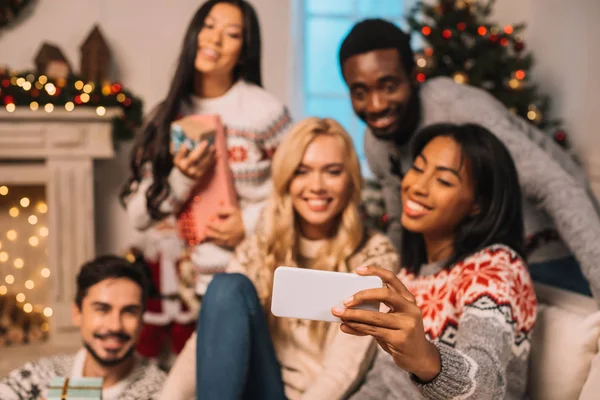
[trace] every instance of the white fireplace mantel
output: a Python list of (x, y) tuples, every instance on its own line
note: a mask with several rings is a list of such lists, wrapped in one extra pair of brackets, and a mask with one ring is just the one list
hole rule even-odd
[(93, 160), (114, 157), (112, 134), (112, 118), (120, 113), (120, 109), (107, 109), (105, 115), (99, 116), (94, 109), (68, 111), (58, 110), (48, 114), (42, 110), (32, 111), (24, 109), (12, 112), (0, 111), (0, 184), (46, 185), (46, 202), (49, 210), (48, 266), (51, 270), (52, 288), (53, 328), (67, 328), (71, 326), (71, 311), (75, 293), (75, 280), (79, 267), (95, 255), (94, 221), (93, 172)]

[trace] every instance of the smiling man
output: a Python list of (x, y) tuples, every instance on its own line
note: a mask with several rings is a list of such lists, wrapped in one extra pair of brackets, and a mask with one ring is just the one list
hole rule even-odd
[(124, 259), (112, 256), (103, 256), (83, 265), (77, 279), (77, 292), (73, 309), (73, 323), (79, 327), (84, 346), (76, 355), (61, 355), (30, 362), (10, 373), (8, 377), (0, 381), (0, 398), (4, 400), (21, 399), (46, 399), (47, 390), (52, 376), (77, 377), (104, 377), (104, 383), (102, 396), (103, 400), (116, 400), (153, 399), (161, 388), (166, 376), (157, 367), (138, 357), (134, 353), (142, 324), (142, 314), (148, 290), (147, 283), (141, 267), (130, 263)]
[(571, 157), (550, 138), (521, 118), (513, 114), (502, 104), (485, 91), (468, 85), (460, 85), (445, 77), (433, 78), (419, 85), (414, 78), (415, 63), (409, 35), (390, 22), (379, 19), (368, 19), (356, 24), (344, 40), (339, 50), (339, 60), (344, 79), (349, 89), (354, 112), (367, 124), (364, 141), (366, 156), (371, 170), (383, 187), (383, 194), (390, 223), (387, 233), (397, 247), (400, 243), (402, 203), (400, 197), (400, 184), (402, 177), (411, 167), (409, 141), (419, 129), (438, 123), (477, 124), (486, 128), (498, 137), (508, 149), (516, 164), (524, 197), (525, 229), (528, 240), (528, 259), (532, 276), (536, 280), (590, 295), (588, 284), (581, 273), (583, 271), (597, 300), (600, 300), (600, 245), (600, 220), (597, 207), (584, 173)]

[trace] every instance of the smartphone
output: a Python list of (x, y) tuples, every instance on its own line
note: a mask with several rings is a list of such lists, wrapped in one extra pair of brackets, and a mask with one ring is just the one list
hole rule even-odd
[[(332, 307), (339, 306), (343, 307), (343, 301), (361, 290), (380, 288), (384, 286), (382, 280), (376, 276), (364, 276), (348, 273), (315, 270), (280, 266), (275, 270), (274, 277), (271, 310), (274, 316), (330, 322), (341, 322), (339, 318), (331, 314)], [(363, 304), (355, 308), (374, 311), (379, 311), (379, 302)]]

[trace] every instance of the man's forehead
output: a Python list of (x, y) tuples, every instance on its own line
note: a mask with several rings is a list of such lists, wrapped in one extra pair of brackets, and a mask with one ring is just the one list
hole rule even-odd
[(387, 75), (391, 74), (398, 75), (403, 73), (403, 68), (398, 50), (394, 49), (379, 49), (351, 56), (344, 63), (343, 72), (347, 79), (355, 75), (367, 75), (370, 77), (381, 75)]
[(83, 301), (103, 303), (116, 307), (120, 307), (130, 305), (141, 305), (141, 289), (136, 283), (129, 279), (125, 278), (111, 278), (99, 282), (89, 288)]

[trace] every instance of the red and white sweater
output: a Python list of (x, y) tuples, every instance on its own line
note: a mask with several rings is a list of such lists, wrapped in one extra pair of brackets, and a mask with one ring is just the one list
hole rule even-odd
[[(193, 97), (191, 104), (182, 104), (181, 114), (216, 114), (220, 116), (226, 130), (226, 139), (229, 156), (229, 162), (247, 237), (254, 233), (261, 212), (272, 190), (271, 177), (271, 162), (273, 154), (291, 125), (291, 118), (287, 108), (270, 93), (258, 86), (240, 79), (223, 96), (208, 99)], [(197, 293), (203, 294), (213, 274), (224, 271), (233, 255), (233, 251), (217, 246), (209, 241), (194, 247), (191, 253), (191, 259), (198, 271)], [(126, 200), (127, 213), (135, 228), (139, 230), (147, 230), (155, 221), (151, 219), (146, 206), (146, 193), (153, 181), (151, 166), (147, 164), (144, 168), (142, 181), (132, 186), (132, 193)], [(177, 168), (173, 168), (168, 179), (170, 190), (169, 196), (159, 205), (162, 213), (177, 214), (188, 199), (197, 182), (184, 176)]]
[(440, 351), (442, 368), (440, 374), (432, 381), (426, 384), (419, 384), (395, 364), (387, 353), (380, 351), (374, 366), (369, 373), (365, 384), (351, 400), (434, 399), (523, 399), (526, 390), (528, 363), (532, 331), (535, 323), (537, 302), (532, 283), (525, 262), (511, 249), (502, 245), (495, 245), (486, 248), (445, 269), (438, 263), (423, 266), (418, 275), (402, 270), (397, 276), (415, 297), (422, 311), (425, 332), (429, 340), (433, 341)]

